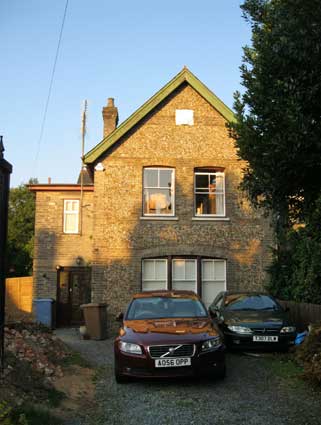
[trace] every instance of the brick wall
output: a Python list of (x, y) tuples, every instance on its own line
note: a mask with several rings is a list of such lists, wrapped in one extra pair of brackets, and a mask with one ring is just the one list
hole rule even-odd
[[(140, 124), (114, 146), (102, 161), (105, 170), (95, 172), (93, 253), (93, 280), (92, 284), (94, 301), (106, 301), (109, 305), (109, 313), (111, 317), (125, 306), (132, 294), (140, 289), (141, 281), (141, 258), (163, 255), (205, 255), (227, 259), (227, 289), (261, 289), (266, 275), (265, 269), (270, 259), (269, 246), (273, 244), (269, 222), (257, 212), (252, 210), (248, 202), (238, 189), (244, 164), (237, 158), (233, 140), (229, 138), (223, 117), (189, 86), (184, 86), (174, 93)], [(175, 168), (176, 202), (176, 221), (163, 221), (142, 220), (142, 192), (143, 170), (144, 166), (166, 166)], [(194, 167), (215, 166), (225, 168), (226, 182), (226, 214), (230, 221), (193, 221), (193, 199)], [(194, 109), (194, 126), (176, 126), (175, 121), (175, 109)]]
[(80, 191), (70, 192), (39, 191), (36, 198), (35, 237), (34, 260), (34, 298), (39, 298), (48, 297), (56, 299), (57, 279), (57, 275), (56, 266), (73, 267), (79, 266), (76, 261), (77, 257), (81, 257), (81, 266), (87, 266), (91, 264), (92, 258), (93, 222), (93, 192), (85, 192), (83, 198), (83, 209), (82, 234), (63, 234), (63, 221), (64, 199), (80, 199)]
[[(35, 297), (56, 297), (56, 265), (76, 266), (76, 256), (82, 256), (85, 265), (92, 265), (92, 302), (108, 302), (109, 323), (113, 326), (115, 314), (124, 309), (132, 294), (141, 289), (141, 258), (165, 255), (187, 255), (206, 256), (227, 259), (227, 289), (258, 289), (262, 288), (270, 258), (270, 247), (273, 243), (269, 221), (253, 210), (238, 188), (242, 175), (242, 168), (245, 164), (238, 160), (233, 140), (229, 137), (224, 118), (187, 84), (177, 90), (152, 113), (113, 146), (105, 157), (98, 160), (104, 164), (104, 170), (95, 172), (95, 190), (84, 194), (83, 235), (63, 235), (63, 199), (79, 199), (79, 192), (37, 192), (34, 274), (35, 280)], [(142, 219), (142, 194), (143, 168), (147, 166), (161, 166), (174, 167), (176, 196), (175, 203), (176, 221), (163, 220), (159, 221)], [(226, 215), (229, 221), (194, 221), (194, 167), (216, 167), (225, 168), (226, 204)], [(175, 126), (175, 109), (194, 109), (194, 126)]]

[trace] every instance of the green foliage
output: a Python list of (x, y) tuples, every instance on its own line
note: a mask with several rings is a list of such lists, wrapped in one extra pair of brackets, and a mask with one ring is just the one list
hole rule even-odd
[(297, 349), (296, 354), (296, 358), (299, 363), (303, 366), (304, 370), (304, 374), (306, 378), (319, 385), (321, 385), (321, 324), (313, 326), (308, 336), (304, 341), (302, 345)]
[[(36, 406), (28, 404), (23, 404), (23, 405), (15, 409), (13, 415), (13, 420), (12, 424), (27, 425), (62, 425), (63, 421), (50, 413), (47, 409), (41, 408), (40, 406)], [(17, 422), (21, 417), (24, 418), (25, 422)]]
[(24, 413), (14, 413), (14, 411), (12, 407), (5, 401), (0, 401), (0, 424), (3, 425), (28, 425), (28, 422)]
[(264, 359), (265, 366), (271, 371), (273, 375), (279, 377), (282, 381), (286, 382), (288, 387), (298, 388), (300, 386), (304, 386), (302, 379), (302, 374), (303, 370), (301, 366), (297, 363), (292, 355), (287, 353), (282, 354), (278, 353), (276, 354), (267, 355)]
[[(25, 184), (21, 184), (19, 187), (10, 189), (8, 217), (8, 232), (7, 255), (7, 276), (11, 277), (18, 276), (23, 276), (30, 275), (32, 271), (33, 239), (34, 235), (34, 229), (35, 203), (34, 194), (30, 192)], [(38, 180), (34, 179), (30, 179), (28, 184), (36, 184)]]
[(271, 279), (268, 285), (268, 290), (277, 297), (287, 300), (292, 300), (300, 302), (314, 303), (321, 304), (321, 197), (312, 205), (310, 214), (307, 218), (307, 224), (303, 227), (297, 230), (289, 230), (286, 235), (286, 247), (281, 258), (275, 254), (273, 263), (270, 269)]
[(321, 101), (321, 62), (320, 58), (321, 46), (321, 4), (319, 0), (246, 0), (242, 7), (245, 19), (249, 22), (252, 28), (252, 46), (245, 46), (241, 70), (242, 82), (246, 90), (242, 95), (235, 93), (235, 104), (237, 122), (231, 126), (240, 157), (248, 162), (243, 185), (248, 192), (253, 202), (272, 210), (277, 216), (281, 215), (285, 225), (299, 217), (302, 218), (312, 202), (319, 196), (321, 186)]
[[(274, 262), (270, 270), (271, 274), (270, 290), (276, 295), (286, 299), (321, 303), (321, 266), (320, 227), (321, 163), (321, 77), (321, 4), (319, 0), (245, 0), (241, 7), (245, 18), (252, 28), (252, 46), (245, 46), (241, 70), (242, 83), (245, 89), (243, 94), (235, 93), (235, 106), (237, 121), (230, 124), (231, 134), (235, 141), (239, 157), (247, 162), (242, 187), (248, 194), (253, 203), (270, 211), (274, 220), (277, 248), (274, 254)], [(297, 231), (292, 230), (294, 223), (304, 223), (306, 227)]]

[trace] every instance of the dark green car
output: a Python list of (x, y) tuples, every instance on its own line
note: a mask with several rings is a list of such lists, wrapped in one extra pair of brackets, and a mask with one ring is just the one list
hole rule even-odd
[(255, 292), (237, 292), (225, 291), (219, 293), (209, 308), (211, 315), (220, 327), (224, 335), (226, 345), (230, 348), (252, 350), (274, 350), (272, 351), (286, 350), (293, 344), (296, 336), (296, 327), (289, 321), (287, 312), (271, 295)]

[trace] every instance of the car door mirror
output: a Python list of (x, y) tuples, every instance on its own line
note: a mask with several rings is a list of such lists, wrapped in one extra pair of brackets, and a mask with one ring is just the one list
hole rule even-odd
[(121, 312), (117, 315), (116, 316), (116, 320), (120, 322), (122, 322), (124, 318), (124, 314), (125, 313)]
[(209, 313), (211, 317), (211, 318), (216, 319), (218, 316), (219, 311), (218, 307), (214, 306), (216, 307), (210, 307), (209, 309)]

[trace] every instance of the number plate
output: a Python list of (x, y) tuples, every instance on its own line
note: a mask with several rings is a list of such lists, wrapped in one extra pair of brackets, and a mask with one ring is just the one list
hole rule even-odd
[(253, 336), (253, 341), (258, 342), (278, 342), (278, 336)]
[(175, 367), (190, 366), (191, 364), (191, 358), (161, 358), (156, 360), (155, 361), (155, 367), (159, 368), (162, 367)]

